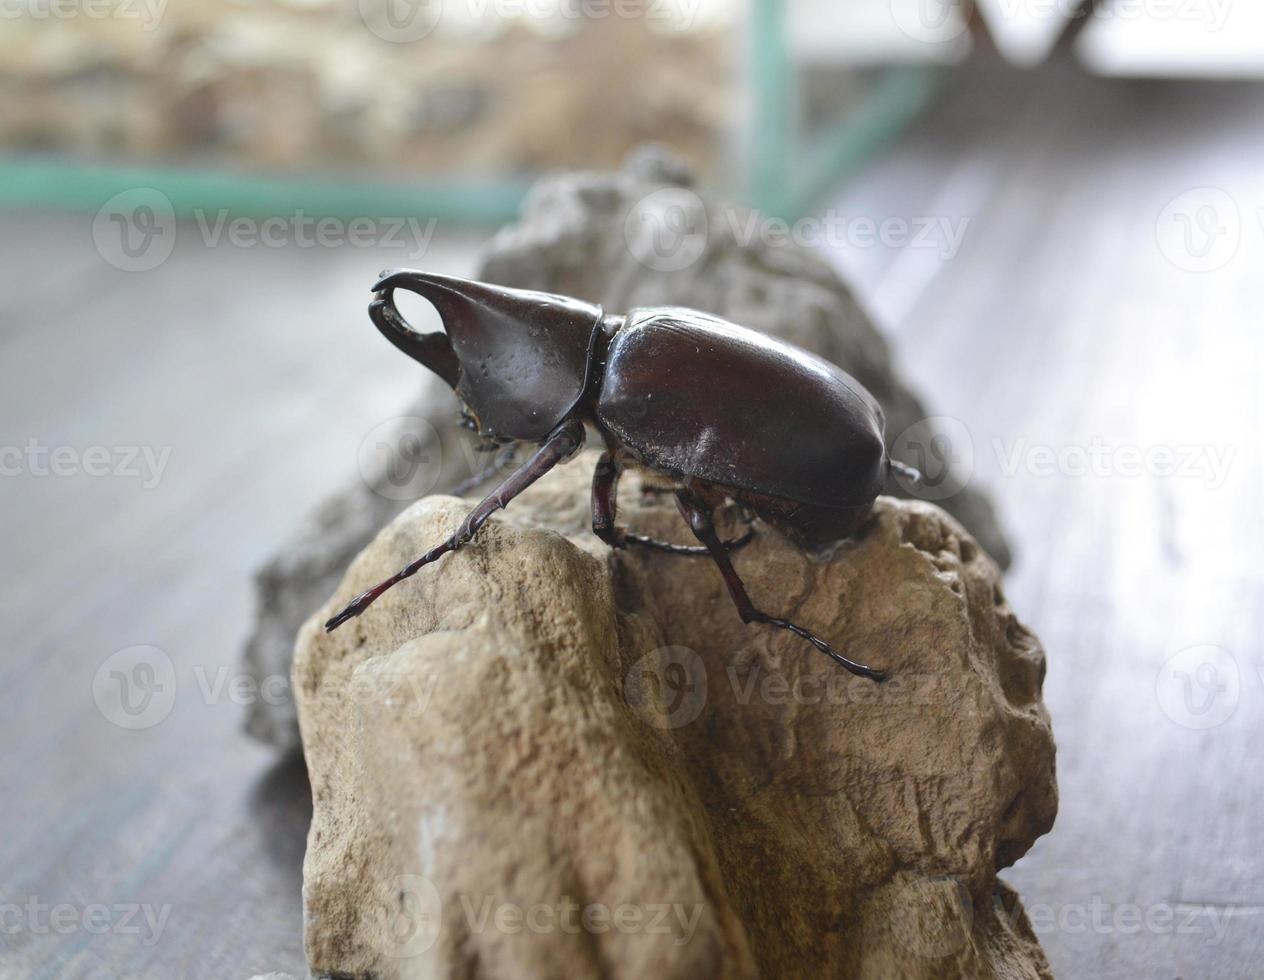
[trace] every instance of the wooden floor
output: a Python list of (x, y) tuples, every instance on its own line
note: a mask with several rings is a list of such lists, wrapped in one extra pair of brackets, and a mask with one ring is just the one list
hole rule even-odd
[[(1050, 658), (1046, 693), (1058, 738), (1062, 807), (1055, 830), (1004, 876), (1020, 890), (1057, 973), (1064, 977), (1244, 979), (1264, 976), (1264, 576), (1259, 565), (1264, 282), (1264, 90), (1240, 86), (1169, 85), (1003, 76), (974, 78), (831, 205), (839, 216), (965, 222), (960, 248), (868, 247), (845, 237), (824, 244), (891, 332), (907, 372), (970, 437), (975, 477), (997, 496), (1017, 554), (1007, 587), (1013, 605), (1044, 640)], [(20, 906), (18, 931), (0, 937), (0, 977), (234, 978), (280, 969), (301, 975), (300, 865), (309, 810), (302, 767), (240, 736), (236, 657), (251, 617), (250, 574), (325, 493), (354, 477), (360, 439), (404, 404), (416, 377), (409, 365), (364, 332), (364, 288), (378, 268), (410, 261), (400, 250), (203, 246), (196, 226), (183, 227), (172, 257), (152, 272), (122, 273), (101, 260), (84, 216), (5, 215), (0, 230), (0, 447), (105, 447), (112, 476), (48, 475), (23, 457), (20, 474), (1, 477), (6, 653), (0, 664), (5, 832), (0, 835), (0, 904)], [(109, 672), (134, 645), (156, 646), (171, 659), (174, 684), (159, 671), (146, 691), (169, 716), (143, 731), (118, 727)], [(469, 271), (477, 234), (442, 231), (424, 262), (443, 271)], [(156, 485), (124, 460), (132, 445), (171, 453)], [(1133, 475), (1134, 455), (1167, 447), (1181, 472)], [(1239, 245), (1216, 270), (1184, 269), (1222, 258), (1230, 213), (1212, 186), (1237, 204)], [(1092, 450), (1098, 472), (1074, 472)]]

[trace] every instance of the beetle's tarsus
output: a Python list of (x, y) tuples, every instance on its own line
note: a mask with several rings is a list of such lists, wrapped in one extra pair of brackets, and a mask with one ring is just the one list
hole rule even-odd
[(720, 571), (732, 599), (744, 623), (759, 622), (787, 630), (807, 640), (836, 663), (855, 674), (880, 683), (888, 679), (886, 673), (848, 659), (840, 654), (816, 634), (786, 619), (769, 615), (755, 607), (716, 532), (710, 506), (686, 489), (677, 490), (677, 502), (682, 515), (697, 538), (704, 544)]
[(360, 615), (363, 609), (357, 608), (357, 604), (353, 602), (346, 607), (340, 612), (325, 623), (324, 628), (327, 633), (331, 632), (347, 621)]
[[(711, 553), (705, 545), (682, 545), (663, 541), (629, 531), (623, 531), (621, 536), (623, 545), (631, 544), (682, 556), (707, 556)], [(746, 531), (737, 538), (722, 542), (722, 546), (729, 552), (736, 551), (751, 541), (756, 533), (753, 527), (748, 527)]]
[(845, 657), (832, 648), (828, 643), (810, 631), (786, 619), (766, 615), (754, 610), (759, 615), (751, 621), (761, 622), (787, 630), (807, 640), (823, 653), (852, 673), (880, 683), (885, 682), (889, 677), (888, 673), (851, 660)]

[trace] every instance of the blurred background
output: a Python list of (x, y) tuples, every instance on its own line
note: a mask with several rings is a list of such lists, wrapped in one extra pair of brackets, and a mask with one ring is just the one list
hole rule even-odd
[[(1015, 555), (1005, 590), (1049, 653), (1045, 692), (1059, 746), (1060, 815), (1053, 831), (1002, 877), (1018, 888), (1057, 975), (1066, 977), (1257, 978), (1264, 959), (1264, 725), (1260, 486), (1261, 262), (1264, 250), (1264, 8), (1249, 0), (464, 0), (0, 0), (0, 466), (4, 647), (0, 683), (7, 746), (0, 767), (8, 814), (0, 844), (0, 975), (18, 977), (233, 977), (283, 970), (302, 976), (301, 863), (309, 807), (303, 764), (243, 735), (240, 715), (258, 697), (236, 662), (255, 614), (251, 577), (325, 496), (356, 477), (364, 439), (416, 395), (417, 370), (372, 333), (363, 310), (376, 271), (403, 264), (463, 275), (538, 177), (565, 169), (612, 169), (646, 140), (671, 146), (712, 190), (785, 226), (844, 275), (892, 343), (900, 369), (957, 429), (952, 451), (996, 502)], [(110, 665), (155, 649), (127, 679), (159, 705), (140, 724), (101, 707)]]

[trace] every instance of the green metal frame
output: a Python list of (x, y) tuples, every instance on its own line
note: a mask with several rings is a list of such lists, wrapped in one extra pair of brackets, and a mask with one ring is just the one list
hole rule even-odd
[[(0, 205), (96, 211), (114, 194), (135, 187), (151, 187), (168, 196), (178, 216), (224, 209), (235, 215), (255, 217), (300, 210), (319, 216), (350, 218), (411, 216), (496, 225), (514, 219), (530, 182), (507, 180), (366, 180), (362, 178), (274, 176), (246, 171), (98, 164), (59, 158), (30, 156), (0, 158)], [(887, 68), (871, 97), (813, 144), (803, 146), (794, 124), (795, 74), (786, 39), (785, 0), (752, 0), (749, 54), (753, 104), (745, 138), (746, 172), (738, 176), (743, 198), (765, 213), (792, 220), (804, 214), (821, 195), (851, 175), (923, 110), (937, 85), (938, 71), (925, 66)]]
[(795, 128), (795, 79), (787, 38), (786, 0), (752, 0), (750, 59), (753, 89), (753, 108), (747, 140), (749, 202), (766, 213), (792, 220), (803, 215), (825, 194), (853, 174), (920, 115), (929, 104), (941, 80), (943, 70), (931, 65), (907, 65), (885, 69), (868, 99), (813, 142), (805, 142)]
[(369, 183), (362, 178), (350, 179), (265, 176), (255, 173), (152, 166), (112, 166), (49, 158), (12, 158), (0, 161), (0, 206), (22, 206), (95, 211), (115, 194), (133, 187), (152, 187), (169, 197), (177, 215), (190, 216), (193, 212), (227, 210), (234, 215), (261, 217), (300, 209), (319, 217), (416, 217), (494, 224), (513, 219), (530, 182), (475, 181), (409, 182), (390, 180)]

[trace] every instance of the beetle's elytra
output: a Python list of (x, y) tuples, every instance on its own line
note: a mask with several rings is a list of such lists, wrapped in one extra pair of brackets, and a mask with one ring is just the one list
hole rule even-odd
[[(859, 382), (832, 364), (794, 346), (707, 314), (679, 307), (640, 308), (620, 316), (571, 298), (409, 270), (385, 272), (375, 285), (369, 317), (393, 344), (443, 378), (456, 392), (478, 433), (490, 442), (536, 442), (540, 448), (469, 513), (456, 533), (390, 578), (357, 597), (326, 624), (327, 631), (360, 614), (390, 587), (470, 540), (493, 513), (582, 446), (588, 424), (606, 441), (592, 489), (593, 532), (612, 547), (643, 546), (686, 555), (709, 555), (717, 565), (743, 621), (765, 623), (796, 633), (853, 673), (881, 682), (886, 674), (847, 658), (806, 628), (760, 611), (752, 602), (728, 555), (752, 533), (731, 542), (720, 541), (712, 517), (715, 505), (729, 498), (806, 547), (821, 548), (851, 535), (869, 511), (891, 468), (904, 469), (885, 453), (882, 409)], [(628, 460), (670, 479), (680, 511), (701, 546), (674, 545), (637, 534), (616, 524), (616, 492), (620, 473)], [(445, 326), (442, 333), (421, 334), (411, 329), (394, 305), (393, 294), (398, 287), (414, 291), (434, 304)]]

